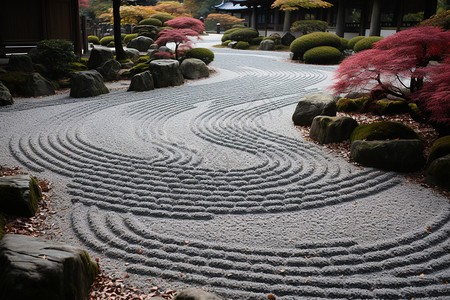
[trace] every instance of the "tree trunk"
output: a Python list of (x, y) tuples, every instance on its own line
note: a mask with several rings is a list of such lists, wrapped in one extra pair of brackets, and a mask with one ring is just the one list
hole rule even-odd
[(116, 55), (116, 60), (119, 61), (127, 59), (127, 57), (122, 45), (121, 30), (120, 6), (121, 1), (119, 0), (113, 0), (113, 10), (114, 28), (113, 26), (114, 32), (114, 40)]

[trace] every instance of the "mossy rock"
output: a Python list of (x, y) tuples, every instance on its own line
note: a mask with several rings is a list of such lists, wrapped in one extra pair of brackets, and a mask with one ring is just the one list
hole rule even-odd
[(131, 77), (135, 75), (143, 72), (149, 70), (149, 63), (147, 63), (143, 62), (143, 63), (136, 64), (135, 66), (131, 68), (129, 72)]
[(434, 160), (439, 158), (450, 154), (450, 134), (449, 136), (445, 136), (438, 139), (434, 142), (430, 150), (430, 154), (429, 155), (427, 164), (430, 165)]
[(342, 54), (337, 48), (329, 46), (318, 46), (320, 47), (315, 47), (308, 50), (304, 53), (303, 57), (303, 61), (308, 64), (316, 64), (327, 65), (338, 64), (342, 58)]
[(136, 33), (132, 34), (128, 34), (124, 37), (123, 41), (126, 46), (131, 40), (132, 40), (138, 37), (138, 34)]
[(22, 90), (23, 90), (27, 81), (27, 80), (31, 73), (21, 72), (6, 72), (8, 73), (0, 74), (0, 81), (2, 81), (5, 86), (9, 89), (12, 94), (22, 94)]
[(408, 103), (408, 111), (412, 119), (420, 123), (426, 123), (427, 118), (422, 112), (416, 103)]
[(76, 62), (71, 62), (73, 63), (69, 63), (69, 75), (73, 75), (73, 73), (81, 71), (85, 71), (88, 70), (88, 67), (84, 64)]
[(150, 57), (148, 56), (142, 56), (134, 63), (138, 64), (143, 63), (149, 63), (150, 59)]
[(293, 54), (293, 59), (302, 59), (306, 51), (313, 48), (321, 46), (329, 46), (339, 48), (341, 44), (340, 38), (336, 35), (331, 33), (325, 32), (315, 32), (308, 34), (304, 35), (296, 39), (292, 42), (290, 46), (290, 50)]
[(362, 124), (355, 128), (350, 138), (352, 142), (359, 140), (366, 140), (370, 141), (375, 140), (384, 140), (407, 139), (421, 139), (421, 137), (411, 128), (403, 124), (395, 122), (386, 121), (367, 124)]
[(408, 105), (405, 101), (399, 100), (382, 99), (377, 101), (375, 105), (376, 109), (376, 113), (383, 115), (392, 115), (409, 112), (408, 111)]
[(362, 111), (362, 109), (369, 98), (367, 97), (361, 97), (359, 98), (354, 99), (348, 98), (342, 98), (338, 100), (337, 105), (337, 111), (342, 112), (357, 112)]
[(0, 211), (10, 215), (28, 217), (33, 217), (38, 208), (38, 204), (42, 199), (42, 194), (39, 186), (35, 178), (29, 175), (17, 175), (13, 176), (9, 176), (0, 178)]
[(369, 36), (371, 37), (366, 37), (360, 40), (354, 45), (353, 49), (355, 52), (359, 52), (364, 50), (371, 49), (375, 43), (383, 39), (383, 37), (379, 36)]
[(450, 190), (450, 154), (433, 160), (427, 170), (426, 181), (428, 183), (439, 186), (448, 190)]
[(349, 49), (353, 49), (354, 45), (359, 41), (365, 38), (365, 36), (358, 36), (351, 38), (348, 42), (348, 47)]

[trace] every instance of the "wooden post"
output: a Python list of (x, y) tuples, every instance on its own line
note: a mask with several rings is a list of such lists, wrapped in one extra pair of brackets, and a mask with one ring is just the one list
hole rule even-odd
[(283, 33), (288, 32), (290, 32), (290, 11), (284, 11), (285, 15), (284, 16)]
[(338, 5), (336, 27), (336, 33), (339, 37), (343, 37), (344, 36), (345, 28), (345, 0), (339, 0)]
[(372, 10), (370, 27), (369, 36), (380, 36), (381, 32), (381, 9), (382, 1), (380, 0), (374, 0)]

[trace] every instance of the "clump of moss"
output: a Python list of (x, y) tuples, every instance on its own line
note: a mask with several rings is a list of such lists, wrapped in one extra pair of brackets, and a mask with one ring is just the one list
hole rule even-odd
[(236, 45), (235, 48), (238, 49), (248, 49), (250, 46), (251, 45), (247, 42), (243, 41), (239, 41)]
[(150, 59), (150, 57), (148, 56), (142, 56), (134, 63), (138, 64), (143, 63), (149, 63)]
[(223, 44), (220, 45), (224, 46), (228, 46), (229, 43), (233, 41), (230, 40), (227, 40), (221, 43)]
[(264, 38), (265, 37), (256, 37), (252, 39), (251, 42), (252, 45), (260, 45), (260, 44)]
[(126, 43), (126, 45), (132, 40), (138, 37), (138, 34), (136, 33), (132, 34), (128, 34), (124, 37), (123, 41), (125, 45)]
[(359, 98), (354, 99), (346, 98), (342, 98), (338, 100), (336, 110), (340, 112), (356, 112), (361, 111), (368, 100), (368, 97), (361, 97)]
[(430, 154), (429, 155), (427, 164), (430, 165), (434, 160), (439, 158), (450, 154), (450, 136), (445, 136), (436, 140), (433, 144), (430, 150)]
[(107, 46), (112, 42), (114, 41), (114, 36), (106, 36), (101, 39), (100, 40), (100, 44), (103, 46)]
[(377, 101), (375, 105), (376, 107), (376, 112), (382, 115), (393, 115), (406, 112), (408, 111), (408, 106), (406, 102), (405, 101), (397, 100), (382, 99)]
[(357, 126), (352, 133), (350, 138), (352, 143), (356, 140), (383, 140), (406, 139), (421, 139), (421, 137), (411, 128), (403, 124), (395, 122), (386, 121), (368, 124), (364, 124)]
[(90, 257), (88, 253), (86, 251), (82, 251), (82, 254), (80, 255), (81, 261), (82, 259), (83, 264), (86, 268), (86, 272), (91, 283), (94, 282), (94, 281), (99, 273), (99, 268), (98, 264), (93, 262)]
[(88, 67), (85, 65), (81, 63), (75, 62), (71, 62), (73, 63), (69, 63), (69, 75), (72, 76), (75, 72), (84, 71), (88, 70)]
[(149, 64), (147, 63), (139, 63), (130, 69), (129, 74), (130, 76), (134, 76), (135, 75), (143, 72), (149, 70)]

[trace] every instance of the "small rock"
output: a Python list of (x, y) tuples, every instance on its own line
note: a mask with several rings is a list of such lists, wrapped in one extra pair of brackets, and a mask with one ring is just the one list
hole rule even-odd
[(182, 74), (183, 74), (184, 78), (191, 79), (196, 79), (206, 77), (210, 76), (209, 75), (209, 70), (207, 66), (202, 60), (195, 58), (186, 58), (188, 59), (184, 59), (180, 66)]
[(358, 124), (355, 120), (349, 117), (338, 117), (320, 116), (316, 116), (313, 120), (310, 131), (310, 138), (322, 144), (326, 144), (335, 142), (339, 142), (349, 140), (351, 134)]
[(281, 43), (286, 46), (290, 46), (291, 43), (296, 39), (294, 35), (293, 36), (290, 32), (286, 32), (283, 36), (282, 38), (281, 36)]
[(46, 79), (41, 75), (38, 73), (32, 73), (31, 75), (27, 77), (27, 80), (23, 91), (25, 96), (36, 97), (55, 94), (55, 89), (51, 82)]
[(0, 106), (10, 105), (14, 104), (14, 100), (8, 88), (0, 81)]
[(235, 48), (238, 42), (237, 41), (233, 41), (229, 43), (228, 42), (228, 47), (233, 48)]
[(181, 72), (179, 63), (177, 60), (169, 59), (162, 59), (160, 60), (155, 60), (150, 62), (150, 67), (151, 73), (153, 77), (155, 88), (159, 88), (171, 86), (176, 86), (184, 84), (184, 78)]
[(105, 80), (109, 81), (113, 81), (118, 79), (118, 74), (121, 68), (121, 63), (113, 59), (105, 62), (101, 67), (97, 68), (97, 71), (103, 76)]
[(34, 216), (38, 208), (38, 204), (42, 199), (42, 194), (39, 186), (34, 177), (27, 175), (16, 175), (14, 176), (0, 177), (0, 211), (10, 215), (17, 216), (30, 217)]
[(150, 45), (154, 44), (154, 40), (151, 38), (144, 36), (138, 36), (137, 38), (133, 39), (128, 43), (127, 47), (136, 49), (140, 52), (144, 52), (148, 50), (150, 46)]
[(82, 71), (74, 73), (74, 74), (71, 80), (71, 85), (70, 96), (75, 98), (88, 97), (92, 97), (97, 96), (103, 94), (109, 93), (109, 89), (105, 86), (102, 75), (96, 70), (90, 70), (88, 71)]
[(96, 69), (101, 66), (107, 61), (113, 59), (114, 59), (114, 55), (112, 51), (108, 49), (103, 49), (95, 48), (91, 50), (91, 51), (88, 63), (87, 62), (87, 67), (90, 69)]
[(9, 59), (8, 66), (8, 70), (12, 71), (27, 72), (33, 72), (34, 70), (33, 66), (32, 61), (29, 55), (11, 55)]
[(321, 115), (328, 116), (336, 116), (336, 103), (331, 95), (326, 93), (318, 93), (316, 94), (311, 94), (299, 100), (293, 115), (292, 119), (295, 125), (304, 126), (311, 126), (314, 117)]
[(140, 54), (138, 50), (131, 48), (125, 48), (124, 50), (128, 58), (134, 62), (138, 60), (140, 56)]
[(154, 89), (154, 85), (153, 78), (150, 72), (149, 71), (145, 71), (145, 72), (140, 73), (132, 77), (130, 86), (129, 87), (128, 91), (145, 91), (152, 90)]
[(450, 154), (445, 156), (434, 159), (428, 168), (426, 176), (426, 181), (431, 184), (439, 186), (448, 190), (450, 190)]
[(175, 296), (173, 300), (221, 300), (223, 299), (213, 294), (197, 288), (187, 288), (185, 289), (184, 289)]
[(272, 40), (270, 39), (266, 39), (262, 41), (261, 42), (259, 46), (259, 50), (274, 50), (275, 44), (276, 43)]

